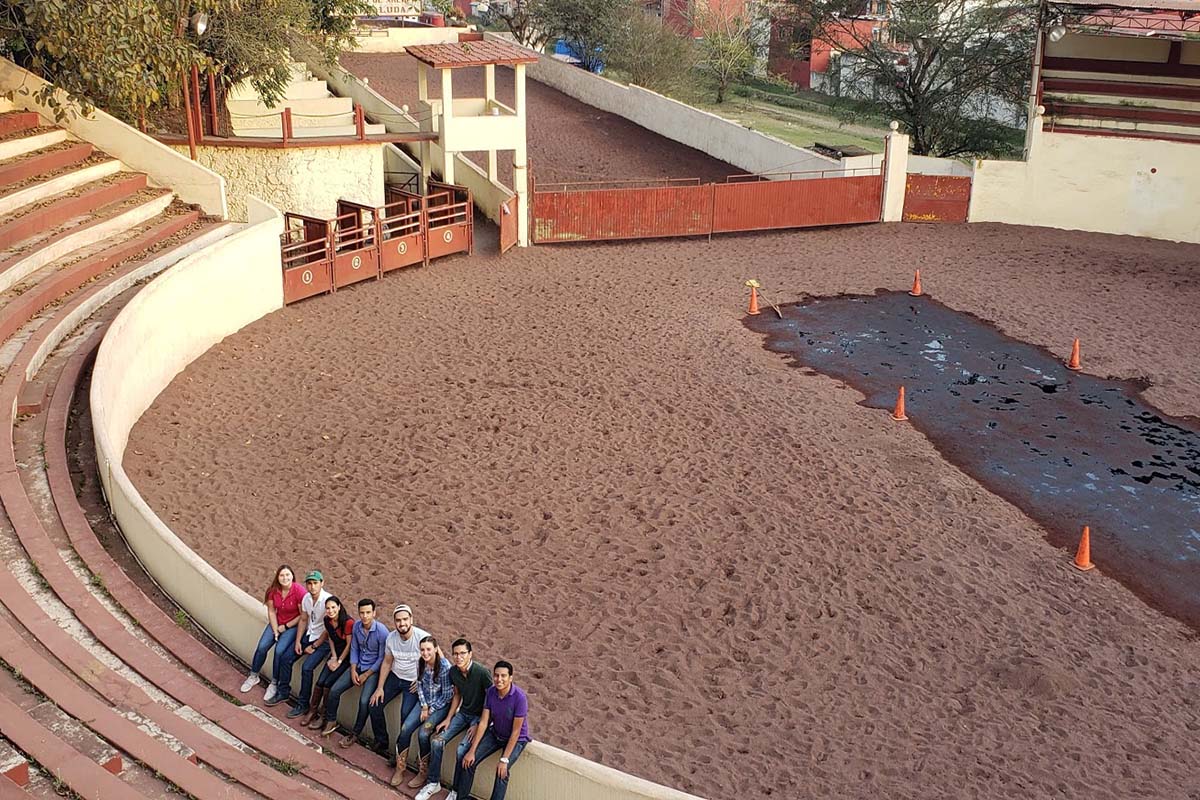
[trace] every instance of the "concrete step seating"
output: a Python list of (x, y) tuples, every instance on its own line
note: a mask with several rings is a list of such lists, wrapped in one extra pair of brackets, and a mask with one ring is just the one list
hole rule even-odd
[(1057, 69), (1047, 69), (1042, 79), (1042, 103), (1047, 113), (1047, 131), (1153, 138), (1190, 142), (1200, 134), (1200, 81), (1182, 77)]
[[(267, 106), (248, 82), (240, 84), (232, 89), (226, 101), (234, 136), (281, 138), (283, 133), (282, 111), (286, 108), (291, 110), (292, 138), (330, 138), (356, 135), (355, 118), (352, 99), (331, 95), (325, 81), (312, 79), (307, 67), (294, 62), (291, 66), (291, 77), (282, 100), (274, 106)], [(365, 132), (369, 135), (386, 133), (385, 125), (367, 123)]]
[[(66, 453), (66, 426), (78, 381), (105, 328), (142, 281), (237, 228), (213, 222), (92, 147), (67, 136), (25, 143), (0, 163), (0, 393), (12, 409), (0, 449), (0, 515), (0, 666), (0, 763), (0, 800), (72, 792), (83, 797), (269, 798), (275, 800), (379, 796), (392, 772), (381, 759), (361, 746), (326, 758), (319, 735), (287, 723), (285, 705), (269, 709), (246, 706), (236, 699), (244, 670), (210, 650), (131, 582), (100, 543), (77, 499)], [(2, 143), (46, 134), (28, 115), (0, 114)]]

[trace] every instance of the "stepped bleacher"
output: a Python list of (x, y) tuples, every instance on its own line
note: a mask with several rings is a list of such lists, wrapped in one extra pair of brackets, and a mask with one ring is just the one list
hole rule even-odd
[[(232, 89), (226, 102), (234, 135), (240, 137), (282, 138), (284, 131), (284, 123), (281, 115), (284, 109), (290, 109), (290, 138), (318, 138), (355, 137), (357, 132), (354, 104), (352, 98), (334, 96), (329, 91), (325, 81), (313, 78), (306, 65), (296, 62), (291, 67), (291, 74), (283, 99), (273, 106), (268, 106), (249, 83), (242, 83)], [(385, 134), (386, 130), (383, 124), (365, 123), (365, 135)]]
[[(1200, 142), (1200, 41), (1167, 40), (1166, 36), (1093, 36), (1069, 33), (1062, 41), (1048, 43), (1041, 76), (1040, 97), (1047, 114), (1046, 130), (1052, 132), (1159, 139), (1183, 142)], [(1118, 21), (1126, 25), (1132, 24), (1132, 17), (1121, 17)], [(1196, 35), (1200, 35), (1200, 20), (1195, 21)], [(1137, 18), (1139, 24), (1147, 24), (1143, 17)]]
[(249, 707), (234, 699), (244, 670), (209, 649), (129, 579), (100, 543), (77, 499), (66, 448), (67, 425), (77, 386), (109, 323), (145, 280), (241, 228), (204, 215), (122, 163), (25, 111), (0, 112), (0, 393), (11, 412), (0, 454), (0, 492), (4, 524), (0, 526), (0, 658), (7, 671), (0, 673), (0, 799), (69, 795), (88, 797), (274, 798), (363, 797), (385, 791), (392, 770), (362, 747), (333, 758), (324, 755), (316, 736), (285, 724), (285, 710)]

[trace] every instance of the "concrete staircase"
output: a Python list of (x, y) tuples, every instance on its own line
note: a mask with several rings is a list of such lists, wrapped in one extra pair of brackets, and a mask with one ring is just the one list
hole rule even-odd
[[(291, 110), (293, 138), (352, 137), (356, 135), (353, 101), (349, 98), (338, 97), (331, 94), (325, 81), (313, 79), (305, 64), (294, 63), (284, 99), (274, 107), (268, 107), (248, 83), (238, 84), (230, 93), (226, 102), (235, 136), (279, 138), (283, 135), (281, 113), (285, 107)], [(367, 135), (385, 133), (385, 126), (381, 124), (366, 124)]]
[[(316, 734), (287, 723), (285, 705), (266, 710), (236, 700), (245, 667), (209, 648), (183, 614), (153, 599), (127, 574), (101, 542), (94, 525), (121, 548), (100, 501), (94, 452), (87, 433), (68, 451), (68, 425), (80, 400), (86, 409), (86, 368), (109, 324), (144, 281), (239, 228), (207, 217), (89, 144), (39, 122), (38, 115), (10, 111), (0, 117), (0, 404), (8, 409), (0, 438), (0, 719), (0, 799), (37, 797), (164, 798), (304, 800), (381, 797), (391, 772), (382, 759), (360, 746), (328, 758)], [(93, 497), (88, 513), (76, 492)]]

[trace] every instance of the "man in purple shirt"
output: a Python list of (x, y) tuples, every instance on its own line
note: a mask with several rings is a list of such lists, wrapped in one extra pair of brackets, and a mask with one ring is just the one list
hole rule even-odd
[(513, 667), (508, 661), (497, 661), (493, 671), (493, 686), (487, 689), (483, 711), (471, 744), (461, 763), (463, 768), (460, 780), (445, 800), (455, 800), (469, 797), (477, 764), (495, 752), (501, 752), (490, 800), (505, 800), (510, 770), (531, 739), (528, 722), (528, 699), (525, 692), (513, 684)]

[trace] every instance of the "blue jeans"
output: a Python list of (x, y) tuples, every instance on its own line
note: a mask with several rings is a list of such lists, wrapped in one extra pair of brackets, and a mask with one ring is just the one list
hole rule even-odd
[[(445, 719), (449, 711), (449, 703), (438, 709), (432, 710), (425, 722), (420, 724), (417, 731), (419, 753), (421, 757), (429, 756), (431, 751), (431, 741), (434, 729)], [(419, 722), (420, 712), (419, 705), (416, 716)]]
[[(460, 797), (466, 798), (470, 796), (470, 791), (473, 783), (476, 768), (489, 756), (498, 751), (502, 752), (507, 743), (498, 738), (490, 726), (483, 736), (475, 751), (476, 759), (472, 767), (456, 770), (455, 789)], [(501, 779), (497, 774), (491, 795), (491, 800), (504, 800), (507, 790), (507, 779)], [(509, 757), (509, 765), (510, 777), (512, 769), (527, 743), (519, 741), (514, 747)]]
[[(327, 641), (306, 656), (302, 664), (301, 684), (298, 699), (297, 707), (302, 711), (308, 710), (310, 702), (315, 671), (329, 658), (331, 652)], [(301, 650), (307, 648), (312, 642), (306, 632), (301, 642)], [(297, 658), (293, 649), (291, 657), (293, 661)], [(289, 664), (289, 674), (290, 675), (291, 664)]]
[[(385, 707), (398, 696), (402, 698), (401, 717), (402, 722), (401, 735), (398, 739), (399, 750), (408, 746), (408, 742), (419, 723), (419, 703), (417, 693), (409, 691), (412, 681), (403, 681), (396, 677), (394, 673), (389, 672), (383, 685), (384, 695), (382, 701), (372, 706), (370, 710), (372, 727), (376, 749), (382, 749), (385, 743), (390, 752), (390, 737), (386, 726)], [(403, 731), (407, 729), (408, 738), (403, 738)], [(409, 726), (411, 716), (412, 726)]]
[[(369, 701), (378, 684), (379, 675), (376, 671), (362, 684), (359, 698), (357, 715), (353, 730), (354, 735), (361, 735), (370, 712)], [(338, 709), (342, 695), (353, 686), (351, 671), (348, 667), (332, 686), (326, 706), (325, 717), (327, 722), (336, 721)]]
[[(431, 742), (431, 755), (429, 767), (429, 782), (440, 782), (443, 753), (446, 744), (459, 734), (478, 723), (480, 717), (459, 711), (451, 718), (446, 730), (433, 736)], [(454, 775), (456, 780), (453, 785), (457, 785), (457, 779), (461, 770), (461, 761), (470, 745), (469, 739), (465, 736), (460, 742), (456, 750)]]
[[(256, 674), (261, 673), (268, 654), (274, 648), (274, 654), (272, 674), (272, 681), (278, 684), (278, 690), (285, 698), (290, 691), (290, 672), (284, 672), (285, 663), (288, 671), (295, 659), (293, 650), (297, 631), (295, 627), (288, 628), (276, 639), (269, 624), (264, 630), (254, 654), (251, 665), (251, 671)], [(286, 680), (280, 678), (286, 675)]]
[(324, 666), (320, 675), (317, 680), (317, 687), (324, 689), (330, 689), (336, 684), (337, 680), (349, 671), (349, 664), (347, 660), (341, 664), (336, 670), (331, 670), (327, 663)]

